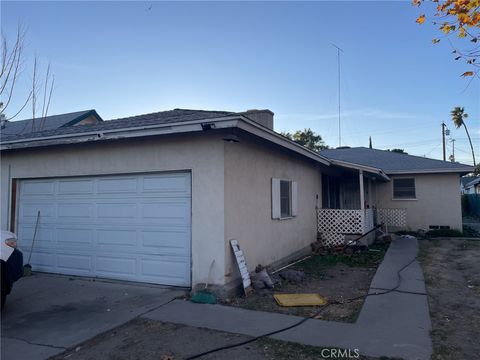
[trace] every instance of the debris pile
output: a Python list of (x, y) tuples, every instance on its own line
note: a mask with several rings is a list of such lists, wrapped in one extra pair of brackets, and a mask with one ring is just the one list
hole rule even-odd
[(293, 283), (296, 283), (304, 281), (306, 277), (305, 273), (302, 271), (295, 270), (291, 269), (287, 269), (279, 273), (279, 276), (283, 279)]
[(255, 269), (255, 273), (252, 278), (252, 284), (255, 289), (263, 289), (265, 288), (272, 289), (274, 288), (274, 284), (267, 271), (266, 268), (259, 264)]

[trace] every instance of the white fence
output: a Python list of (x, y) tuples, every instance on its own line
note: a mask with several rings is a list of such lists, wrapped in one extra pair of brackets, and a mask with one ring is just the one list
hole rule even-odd
[(362, 235), (367, 233), (374, 228), (375, 224), (384, 224), (388, 226), (402, 227), (406, 227), (406, 209), (375, 209), (376, 218), (375, 222), (374, 209), (357, 209), (353, 210), (347, 209), (317, 209), (317, 230), (321, 235), (324, 242), (325, 246), (333, 246), (345, 244), (345, 235), (352, 234)]

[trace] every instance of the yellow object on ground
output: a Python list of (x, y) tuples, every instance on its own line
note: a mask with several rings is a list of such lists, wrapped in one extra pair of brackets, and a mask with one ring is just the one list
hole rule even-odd
[(327, 304), (327, 300), (323, 297), (318, 294), (273, 294), (274, 297), (278, 305), (286, 307), (305, 306), (322, 306)]

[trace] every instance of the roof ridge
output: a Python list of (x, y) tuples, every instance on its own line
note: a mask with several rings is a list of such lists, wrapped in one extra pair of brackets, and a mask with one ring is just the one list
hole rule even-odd
[[(52, 115), (47, 115), (45, 118), (47, 118), (57, 116), (62, 116), (75, 114), (80, 113), (85, 113), (93, 111), (97, 111), (94, 109), (90, 109), (86, 110), (82, 110), (65, 113), (56, 114)], [(29, 118), (29, 119), (16, 120), (10, 121), (11, 123), (15, 122), (16, 123), (24, 121), (29, 121), (33, 120), (33, 118)], [(35, 120), (42, 119), (45, 117), (42, 116), (38, 116), (40, 117), (36, 117)]]
[(185, 111), (192, 112), (192, 114), (203, 112), (201, 113), (222, 113), (235, 114), (235, 112), (216, 110), (204, 110), (190, 109), (174, 108), (174, 109), (158, 111), (141, 114), (123, 117), (110, 119), (105, 121), (114, 121), (128, 119), (133, 119), (139, 117), (148, 116), (150, 115), (161, 114), (178, 111)]

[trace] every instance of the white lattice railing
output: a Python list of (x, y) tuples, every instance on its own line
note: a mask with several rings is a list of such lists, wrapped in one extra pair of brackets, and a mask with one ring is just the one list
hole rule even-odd
[(406, 209), (396, 208), (380, 208), (376, 210), (377, 223), (382, 224), (382, 223), (387, 226), (402, 227), (406, 227), (407, 223), (407, 214)]
[(341, 209), (318, 209), (317, 216), (318, 214), (318, 232), (329, 232), (347, 234), (363, 234), (371, 230), (374, 226), (373, 213), (372, 209), (357, 210)]
[(374, 222), (374, 214), (373, 209), (366, 209), (364, 210), (363, 231), (363, 235), (373, 229), (375, 225)]
[(356, 210), (342, 209), (317, 209), (317, 230), (321, 235), (325, 246), (335, 246), (345, 244), (345, 235), (352, 234), (362, 235), (367, 233), (374, 228), (375, 224), (384, 224), (388, 226), (402, 227), (406, 227), (406, 209), (390, 208), (392, 209), (376, 209), (376, 222), (373, 209)]
[(321, 233), (322, 238), (326, 246), (334, 246), (343, 244), (345, 241), (345, 235), (350, 234), (364, 234), (373, 229), (374, 227), (374, 218), (373, 209), (358, 209), (353, 210), (347, 209), (318, 209), (317, 216), (318, 232)]

